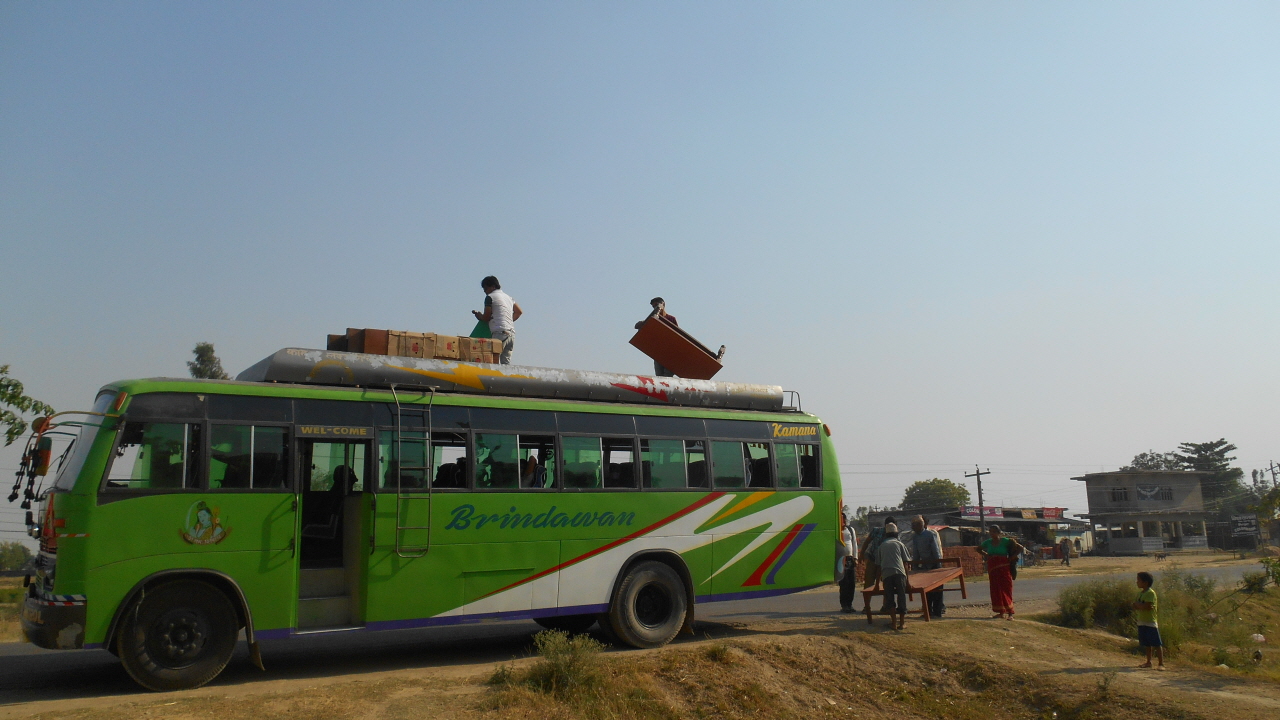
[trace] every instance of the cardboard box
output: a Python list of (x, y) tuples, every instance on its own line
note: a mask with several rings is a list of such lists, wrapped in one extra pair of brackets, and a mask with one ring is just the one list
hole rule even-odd
[(456, 336), (442, 335), (436, 334), (432, 358), (441, 359), (458, 360), (460, 357), (460, 338)]
[(350, 327), (346, 329), (347, 345), (348, 352), (364, 353), (364, 329)]
[(388, 354), (388, 331), (384, 329), (365, 328), (364, 332), (364, 344), (362, 352), (372, 354), (379, 354), (384, 355)]
[(405, 331), (388, 331), (388, 338), (387, 355), (420, 358), (430, 358), (434, 356), (435, 333), (421, 333)]
[(459, 339), (459, 359), (463, 361), (490, 363), (494, 363), (496, 355), (501, 353), (502, 341), (486, 338), (476, 338), (464, 337)]
[(326, 349), (330, 351), (347, 351), (348, 347), (346, 334), (329, 334), (327, 337), (327, 344)]

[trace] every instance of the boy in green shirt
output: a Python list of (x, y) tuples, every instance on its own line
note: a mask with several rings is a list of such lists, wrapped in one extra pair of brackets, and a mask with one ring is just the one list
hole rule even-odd
[(1146, 662), (1139, 668), (1151, 668), (1153, 653), (1158, 657), (1158, 670), (1164, 670), (1163, 659), (1163, 648), (1157, 621), (1157, 595), (1153, 588), (1153, 576), (1147, 572), (1138, 572), (1136, 585), (1141, 589), (1138, 598), (1132, 605), (1134, 609), (1138, 628), (1138, 642), (1146, 650)]

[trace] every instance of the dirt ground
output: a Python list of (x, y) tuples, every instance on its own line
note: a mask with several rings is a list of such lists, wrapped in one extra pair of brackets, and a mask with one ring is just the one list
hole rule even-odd
[[(1138, 669), (1132, 641), (1095, 631), (1069, 630), (1026, 620), (1011, 622), (981, 618), (950, 618), (933, 622), (909, 621), (905, 632), (890, 631), (883, 619), (869, 627), (862, 616), (835, 615), (740, 625), (702, 623), (697, 636), (654, 651), (611, 651), (602, 656), (607, 683), (588, 698), (568, 701), (522, 688), (501, 690), (487, 684), (499, 663), (249, 683), (164, 694), (141, 693), (104, 698), (50, 701), (0, 707), (0, 718), (102, 718), (106, 720), (147, 717), (235, 720), (256, 718), (420, 718), (447, 712), (453, 718), (674, 718), (681, 717), (1110, 718), (1274, 718), (1280, 715), (1280, 684), (1235, 671), (1221, 671), (1173, 662), (1165, 673)], [(519, 670), (535, 660), (520, 657), (509, 665)]]
[(1240, 558), (1235, 553), (1214, 552), (1170, 556), (1162, 561), (1147, 556), (1129, 557), (1100, 557), (1088, 556), (1071, 559), (1071, 566), (1062, 565), (1059, 560), (1045, 560), (1041, 565), (1019, 568), (1019, 579), (1030, 577), (1055, 577), (1079, 575), (1104, 575), (1116, 573), (1135, 573), (1143, 570), (1157, 572), (1174, 569), (1192, 572), (1208, 568), (1246, 564), (1257, 565), (1257, 558)]

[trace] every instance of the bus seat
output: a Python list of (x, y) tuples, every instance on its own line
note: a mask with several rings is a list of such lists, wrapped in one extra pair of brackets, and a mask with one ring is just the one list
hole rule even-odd
[(624, 463), (610, 463), (608, 467), (608, 471), (606, 487), (634, 487), (634, 463), (630, 462)]
[(750, 461), (751, 463), (751, 479), (749, 487), (760, 488), (767, 488), (772, 486), (770, 459), (766, 457)]
[(569, 463), (564, 466), (565, 486), (569, 488), (601, 488), (599, 475), (600, 467), (597, 463), (589, 462), (582, 463)]
[(688, 463), (688, 483), (689, 487), (708, 487), (707, 476), (706, 461), (701, 460)]

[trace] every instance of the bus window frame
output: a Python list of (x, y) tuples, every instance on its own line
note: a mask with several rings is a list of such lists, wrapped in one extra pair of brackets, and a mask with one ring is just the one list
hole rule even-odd
[[(806, 446), (814, 448), (814, 454), (818, 483), (818, 487), (806, 487), (802, 484), (795, 487), (777, 487), (778, 476), (777, 469), (777, 454), (772, 446), (770, 450), (774, 468), (774, 490), (781, 492), (807, 492), (821, 491), (825, 489), (825, 481), (822, 461), (821, 442), (785, 442), (771, 441), (771, 446), (786, 444), (798, 446)], [(803, 474), (802, 467), (797, 456), (797, 470), (800, 474), (800, 482), (803, 483)]]
[[(208, 492), (207, 477), (209, 422), (203, 418), (162, 418), (130, 419), (127, 414), (118, 423), (101, 477), (98, 483), (97, 504), (116, 500), (164, 494), (187, 494)], [(125, 429), (129, 422), (153, 424), (182, 424), (200, 426), (201, 446), (198, 451), (195, 487), (167, 488), (115, 488), (108, 486), (108, 479), (118, 458), (117, 451)]]
[[(709, 435), (707, 439), (707, 446), (709, 482), (710, 487), (704, 490), (727, 492), (775, 492), (779, 490), (777, 486), (776, 457), (771, 440), (745, 439), (740, 436), (736, 437), (721, 437)], [(732, 487), (717, 487), (715, 481), (713, 454), (713, 446), (714, 442), (734, 442), (744, 445), (743, 449), (744, 465), (743, 469), (744, 477), (744, 484), (742, 488)], [(771, 484), (767, 487), (750, 487), (746, 485), (746, 462), (749, 456), (746, 451), (745, 445), (750, 443), (759, 444), (766, 444), (768, 448), (770, 461), (773, 466), (771, 474)]]
[(213, 488), (209, 486), (209, 464), (212, 460), (212, 428), (216, 425), (224, 425), (256, 427), (283, 427), (288, 434), (287, 453), (287, 462), (299, 457), (296, 424), (287, 422), (263, 422), (219, 419), (205, 421), (206, 426), (203, 451), (205, 458), (202, 464), (201, 490), (221, 494), (238, 492), (247, 493), (294, 493), (299, 487), (297, 473), (301, 466), (301, 461), (291, 462), (294, 467), (286, 468), (286, 486), (282, 488)]
[[(557, 489), (562, 492), (581, 493), (624, 492), (639, 492), (643, 490), (638, 466), (639, 454), (639, 438), (634, 435), (629, 436), (617, 434), (597, 434), (581, 432), (559, 432), (557, 436), (558, 465), (557, 470)], [(571, 488), (564, 486), (562, 474), (567, 464), (561, 445), (561, 439), (567, 437), (577, 437), (596, 438), (601, 440), (601, 480), (602, 486), (598, 488)], [(630, 487), (609, 487), (605, 485), (607, 474), (604, 464), (604, 439), (630, 440), (632, 444), (633, 466), (633, 479), (634, 485)]]
[[(711, 475), (710, 444), (710, 439), (704, 436), (700, 437), (680, 436), (659, 436), (647, 434), (636, 439), (637, 455), (637, 469), (639, 476), (640, 492), (715, 492)], [(686, 485), (682, 488), (650, 488), (644, 487), (643, 478), (643, 472), (640, 465), (643, 461), (639, 453), (640, 442), (644, 440), (678, 440), (683, 444), (691, 441), (703, 443), (708, 483), (707, 487), (689, 487), (688, 454), (687, 445), (684, 445), (685, 465), (685, 477)]]
[[(471, 428), (454, 429), (450, 428), (437, 429), (433, 428), (431, 432), (462, 434), (467, 435), (465, 445), (467, 474), (465, 487), (434, 487), (434, 477), (427, 478), (424, 489), (409, 488), (402, 491), (413, 496), (441, 493), (493, 492), (512, 492), (512, 489), (479, 488), (475, 487), (474, 438), (475, 430)], [(384, 433), (392, 438), (390, 443), (394, 446), (394, 434), (397, 429), (393, 426), (376, 426), (373, 449), (374, 481), (371, 489), (366, 489), (366, 492), (397, 494), (398, 488), (393, 486), (382, 488), (379, 475), (382, 471), (376, 460)], [(425, 428), (414, 428), (414, 432), (424, 432)], [(431, 461), (434, 468), (434, 456)]]

